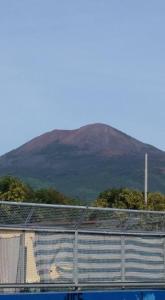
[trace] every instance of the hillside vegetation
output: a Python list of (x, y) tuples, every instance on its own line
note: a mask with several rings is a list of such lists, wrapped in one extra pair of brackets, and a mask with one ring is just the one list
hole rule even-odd
[[(29, 202), (51, 204), (74, 205), (83, 205), (83, 202), (78, 200), (67, 197), (58, 191), (52, 188), (47, 188), (35, 190), (16, 177), (9, 176), (5, 176), (0, 178), (0, 200), (22, 202)], [(123, 188), (117, 189), (114, 188), (101, 192), (97, 199), (94, 200), (92, 204), (93, 206), (102, 207), (106, 207), (128, 209), (136, 209), (159, 210), (165, 210), (165, 195), (160, 193), (148, 193), (148, 203), (147, 207), (144, 203), (144, 194), (137, 190), (132, 190), (127, 188)]]

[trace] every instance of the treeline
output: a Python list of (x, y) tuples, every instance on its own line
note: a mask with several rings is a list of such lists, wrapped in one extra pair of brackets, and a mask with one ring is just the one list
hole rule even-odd
[(56, 190), (56, 189), (49, 187), (51, 188), (44, 188), (36, 190), (33, 189), (28, 185), (21, 180), (15, 177), (11, 176), (0, 177), (0, 200), (8, 201), (21, 202), (30, 202), (39, 203), (52, 204), (73, 205), (79, 205), (82, 203), (78, 200), (69, 198)]
[[(25, 202), (29, 202), (51, 204), (76, 205), (84, 205), (83, 201), (78, 200), (70, 198), (64, 195), (53, 188), (46, 188), (35, 190), (21, 180), (15, 177), (11, 176), (0, 177), (0, 200), (8, 201)], [(134, 209), (161, 210), (159, 211), (165, 210), (165, 195), (160, 193), (148, 193), (148, 202), (145, 206), (144, 199), (144, 193), (139, 191), (126, 188), (121, 188), (117, 189), (112, 188), (100, 193), (97, 199), (90, 204), (93, 206), (109, 208)]]
[(161, 210), (159, 211), (165, 210), (165, 195), (158, 192), (152, 193), (148, 193), (148, 198), (147, 205), (145, 204), (144, 199), (144, 193), (139, 191), (126, 188), (122, 188), (118, 189), (109, 189), (101, 193), (100, 194), (95, 203), (96, 206), (101, 207), (119, 208), (122, 209), (153, 210)]

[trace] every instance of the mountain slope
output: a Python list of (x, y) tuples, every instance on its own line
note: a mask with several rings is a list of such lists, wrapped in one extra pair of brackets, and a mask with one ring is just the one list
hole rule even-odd
[(54, 130), (50, 132), (44, 134), (34, 139), (17, 149), (17, 151), (24, 152), (35, 152), (45, 148), (53, 143), (57, 143), (65, 145), (75, 146), (84, 151), (86, 151), (89, 153), (107, 153), (108, 156), (111, 155), (123, 154), (135, 152), (145, 151), (149, 150), (150, 152), (153, 148), (154, 152), (163, 152), (151, 146), (149, 146), (129, 136), (114, 128), (107, 125), (98, 123), (98, 124), (87, 125), (75, 130)]
[(147, 151), (149, 155), (150, 177), (150, 187), (151, 191), (158, 190), (165, 192), (165, 153), (154, 147), (143, 143), (105, 124), (91, 124), (75, 130), (55, 130), (44, 134), (30, 141), (17, 149), (10, 152), (0, 157), (0, 175), (10, 174), (19, 176), (37, 186), (53, 186), (65, 193), (71, 196), (87, 199), (92, 199), (101, 191), (109, 187), (118, 187), (125, 186), (142, 189), (144, 177), (144, 155)]

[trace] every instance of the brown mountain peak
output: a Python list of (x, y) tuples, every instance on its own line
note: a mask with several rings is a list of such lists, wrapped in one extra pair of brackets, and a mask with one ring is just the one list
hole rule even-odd
[(134, 153), (144, 151), (148, 146), (145, 144), (106, 124), (98, 123), (86, 125), (77, 129), (71, 130), (62, 130), (56, 129), (39, 136), (25, 144), (15, 151), (24, 152), (37, 152), (41, 149), (45, 148), (49, 145), (59, 143), (59, 144), (75, 146), (83, 151), (90, 153), (99, 153), (107, 156), (116, 155), (121, 155), (130, 153)]

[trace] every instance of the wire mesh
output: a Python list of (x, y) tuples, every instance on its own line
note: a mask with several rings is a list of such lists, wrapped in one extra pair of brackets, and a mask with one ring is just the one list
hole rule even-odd
[(66, 230), (73, 230), (77, 229), (92, 230), (103, 232), (103, 231), (110, 232), (114, 231), (123, 232), (163, 232), (165, 231), (165, 212), (142, 211), (113, 209), (107, 208), (103, 209), (92, 207), (75, 206), (53, 205), (47, 205), (27, 203), (22, 203), (6, 202), (0, 201), (0, 226), (5, 227), (32, 228), (51, 228), (59, 230), (61, 229)]

